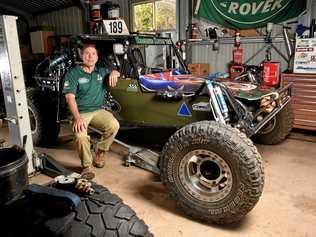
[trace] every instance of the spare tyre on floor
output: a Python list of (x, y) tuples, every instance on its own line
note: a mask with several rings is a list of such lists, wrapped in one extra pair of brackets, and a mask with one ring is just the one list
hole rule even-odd
[(149, 231), (147, 226), (142, 220), (137, 217), (135, 212), (128, 206), (117, 196), (104, 187), (93, 183), (92, 186), (95, 191), (93, 195), (80, 195), (81, 203), (72, 211), (65, 214), (63, 210), (57, 210), (60, 204), (54, 207), (56, 201), (48, 199), (40, 201), (33, 199), (29, 196), (24, 196), (9, 206), (1, 208), (1, 237), (8, 237), (22, 236), (27, 237), (48, 237), (52, 236), (69, 237), (87, 237), (91, 236), (98, 237), (149, 237), (153, 236)]

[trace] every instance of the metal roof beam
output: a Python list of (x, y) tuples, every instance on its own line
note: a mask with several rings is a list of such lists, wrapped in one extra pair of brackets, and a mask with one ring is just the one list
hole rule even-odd
[(0, 3), (0, 8), (1, 8), (8, 11), (18, 15), (19, 16), (23, 17), (26, 20), (29, 24), (29, 22), (33, 16), (31, 15), (33, 14), (30, 14), (24, 11), (11, 6), (9, 6), (6, 4)]

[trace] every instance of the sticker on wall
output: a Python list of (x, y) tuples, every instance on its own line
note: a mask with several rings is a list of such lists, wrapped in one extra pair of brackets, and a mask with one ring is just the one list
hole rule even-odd
[(129, 84), (126, 90), (129, 92), (138, 92), (138, 86), (135, 84)]
[(177, 114), (179, 116), (188, 117), (192, 116), (192, 115), (188, 107), (185, 102), (183, 102), (180, 107)]

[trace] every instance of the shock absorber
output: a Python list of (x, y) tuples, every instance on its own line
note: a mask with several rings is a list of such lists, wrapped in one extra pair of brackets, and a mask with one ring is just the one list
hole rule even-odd
[(228, 117), (228, 108), (221, 90), (220, 87), (216, 86), (214, 86), (212, 81), (208, 80), (206, 82), (206, 86), (207, 86), (210, 98), (210, 106), (212, 110), (215, 120), (224, 124), (226, 124), (226, 120)]
[(215, 91), (215, 95), (219, 105), (220, 109), (225, 120), (228, 118), (228, 108), (224, 97), (222, 91), (220, 87), (215, 85), (214, 89)]

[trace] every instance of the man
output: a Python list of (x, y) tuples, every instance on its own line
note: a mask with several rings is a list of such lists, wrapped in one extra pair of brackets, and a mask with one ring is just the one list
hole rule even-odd
[[(117, 81), (120, 75), (119, 71), (113, 70), (110, 74), (106, 68), (95, 67), (98, 60), (98, 55), (95, 45), (91, 44), (85, 44), (82, 50), (82, 65), (77, 65), (65, 75), (64, 91), (67, 103), (73, 117), (73, 129), (76, 139), (76, 147), (81, 161), (82, 169), (81, 175), (89, 179), (94, 178), (93, 165), (98, 168), (102, 168), (105, 163), (105, 152), (108, 151), (119, 128), (119, 124), (112, 114), (102, 108), (106, 91), (106, 85), (105, 80), (108, 79), (108, 85), (112, 87), (116, 86)], [(103, 132), (102, 137), (97, 145), (97, 149), (95, 159), (93, 159), (90, 149), (90, 138), (87, 132), (87, 129), (89, 124)]]

